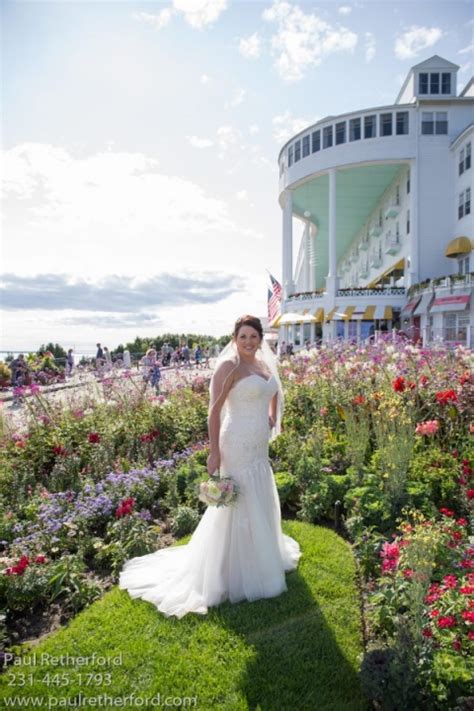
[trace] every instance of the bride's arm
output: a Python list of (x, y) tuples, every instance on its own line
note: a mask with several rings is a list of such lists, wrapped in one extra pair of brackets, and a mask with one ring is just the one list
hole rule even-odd
[(228, 393), (233, 383), (233, 379), (232, 375), (236, 369), (236, 365), (231, 361), (224, 361), (213, 374), (210, 385), (210, 397), (208, 413), (208, 429), (210, 452), (207, 463), (208, 467), (208, 473), (212, 474), (220, 465), (219, 434), (220, 434), (220, 413)]
[(274, 426), (276, 422), (277, 414), (278, 393), (274, 393), (276, 394), (271, 398), (269, 409), (269, 417), (270, 427)]

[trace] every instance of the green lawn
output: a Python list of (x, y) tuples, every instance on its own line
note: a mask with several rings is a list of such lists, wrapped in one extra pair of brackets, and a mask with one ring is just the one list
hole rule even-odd
[[(206, 710), (219, 709), (229, 710), (258, 709), (262, 711), (341, 710), (369, 709), (361, 693), (357, 672), (362, 645), (358, 599), (354, 580), (355, 568), (351, 550), (344, 540), (329, 530), (296, 521), (283, 521), (283, 530), (299, 541), (303, 551), (298, 570), (287, 574), (288, 591), (276, 598), (234, 604), (224, 603), (204, 616), (192, 614), (180, 619), (163, 617), (151, 603), (138, 599), (132, 600), (127, 592), (116, 587), (74, 618), (70, 623), (35, 647), (37, 662), (35, 666), (26, 666), (27, 654), (21, 667), (10, 668), (0, 678), (0, 687), (4, 708), (39, 708), (33, 698), (44, 699), (43, 708), (93, 708), (84, 702), (79, 706), (78, 697), (124, 697), (133, 693), (150, 702), (141, 704), (110, 702), (109, 708), (159, 708), (150, 700), (159, 694), (163, 697), (197, 697), (196, 703), (184, 707)], [(122, 653), (121, 664), (110, 668), (92, 664), (80, 667), (71, 665), (49, 666), (40, 663), (40, 653), (91, 657), (94, 653), (112, 658)], [(110, 679), (101, 676), (110, 672)]]

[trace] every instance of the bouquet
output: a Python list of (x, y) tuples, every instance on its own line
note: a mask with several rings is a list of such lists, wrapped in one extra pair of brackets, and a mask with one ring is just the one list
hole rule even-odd
[(207, 480), (200, 483), (198, 495), (199, 500), (208, 505), (219, 507), (231, 504), (236, 500), (238, 493), (238, 487), (234, 480), (230, 477), (219, 477), (214, 474)]

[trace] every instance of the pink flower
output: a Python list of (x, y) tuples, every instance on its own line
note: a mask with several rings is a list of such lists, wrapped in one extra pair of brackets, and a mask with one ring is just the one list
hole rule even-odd
[(324, 417), (325, 416), (328, 414), (328, 408), (326, 407), (321, 407), (320, 410), (320, 416)]
[(452, 575), (445, 575), (443, 579), (444, 587), (452, 589), (456, 588), (458, 582), (456, 576), (451, 574)]
[(433, 436), (438, 431), (439, 427), (439, 420), (432, 420), (430, 421), (426, 421), (418, 424), (415, 431), (418, 434), (429, 436)]

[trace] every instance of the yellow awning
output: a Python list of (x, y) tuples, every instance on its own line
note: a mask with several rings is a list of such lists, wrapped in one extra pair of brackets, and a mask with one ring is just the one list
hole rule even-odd
[(333, 318), (337, 310), (337, 307), (334, 307), (332, 310), (327, 313), (326, 317), (326, 321), (331, 321)]
[(324, 308), (320, 307), (314, 313), (315, 322), (318, 323), (322, 323), (324, 320)]
[(471, 240), (467, 236), (462, 236), (454, 239), (450, 241), (446, 248), (444, 256), (454, 258), (462, 254), (468, 254), (471, 252), (472, 246)]
[(270, 327), (274, 328), (280, 326), (281, 314), (279, 314), (270, 325)]
[(367, 288), (373, 288), (379, 281), (388, 276), (394, 271), (404, 268), (405, 264), (405, 259), (403, 258), (387, 269), (374, 280), (367, 285)]
[(370, 305), (366, 307), (362, 320), (374, 320), (375, 309), (375, 305)]
[(350, 320), (354, 311), (356, 307), (351, 305), (352, 306), (346, 306), (346, 307), (344, 315), (344, 319)]
[(391, 306), (386, 306), (384, 310), (384, 319), (387, 320), (393, 320), (393, 311)]

